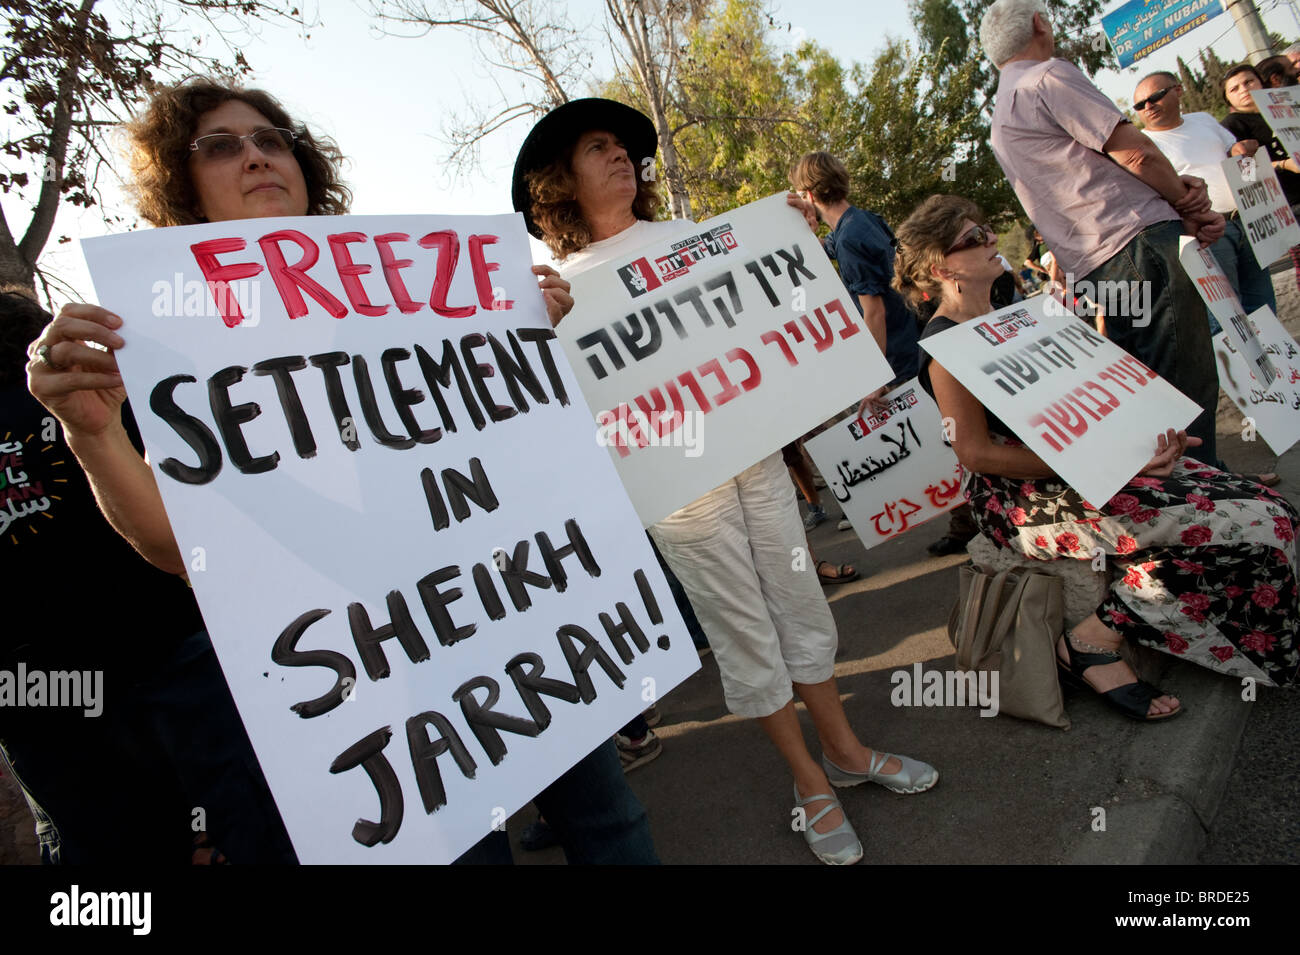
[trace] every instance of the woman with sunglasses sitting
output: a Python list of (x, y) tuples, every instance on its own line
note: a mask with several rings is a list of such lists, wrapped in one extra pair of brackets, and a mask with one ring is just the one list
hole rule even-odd
[[(969, 475), (965, 492), (981, 532), (998, 546), (1037, 560), (1092, 559), (1097, 547), (1122, 570), (1095, 613), (1073, 626), (1057, 643), (1058, 662), (1065, 675), (1103, 695), (1108, 703), (1134, 719), (1152, 721), (1174, 717), (1183, 710), (1178, 700), (1137, 677), (1116, 651), (1125, 638), (1236, 677), (1252, 677), (1267, 685), (1293, 685), (1297, 676), (1296, 632), (1299, 621), (1296, 579), (1295, 509), (1273, 491), (1183, 456), (1200, 442), (1174, 430), (1156, 436), (1154, 458), (1121, 491), (1098, 509), (1067, 485), (942, 366), (921, 351), (919, 381), (954, 424), (952, 447)], [(994, 235), (975, 204), (956, 196), (932, 196), (898, 227), (895, 287), (915, 304), (926, 294), (940, 303), (919, 336), (924, 339), (991, 312), (990, 288), (1002, 271)]]
[[(133, 194), (142, 217), (157, 227), (278, 216), (345, 214), (352, 197), (339, 178), (340, 153), (331, 143), (317, 139), (267, 94), (200, 78), (160, 90), (128, 130), (132, 151)], [(179, 575), (187, 572), (149, 465), (130, 440), (121, 420), (125, 393), (113, 351), (126, 343), (122, 319), (95, 304), (67, 304), (29, 349), (28, 382), (32, 394), (61, 421), (69, 445), (90, 480), (100, 507), (115, 529), (155, 566)], [(215, 842), (234, 861), (293, 861), (293, 853), (205, 633), (200, 635), (203, 651), (211, 661), (205, 691), (212, 701), (207, 713), (190, 706), (184, 713), (196, 719), (186, 742), (201, 739), (213, 751), (196, 777), (181, 780), (189, 806), (205, 806)], [(612, 740), (583, 759), (537, 797), (549, 821), (557, 828), (571, 863), (657, 863), (644, 810), (627, 784)], [(573, 306), (567, 284), (547, 265), (534, 267), (553, 324)], [(235, 852), (222, 834), (233, 829), (249, 829), (259, 817), (277, 838), (262, 840), (284, 852)], [(510, 862), (506, 833), (494, 832), (462, 858), (470, 862)], [(262, 804), (237, 810), (227, 797), (252, 786), (233, 772), (237, 764), (255, 773)]]

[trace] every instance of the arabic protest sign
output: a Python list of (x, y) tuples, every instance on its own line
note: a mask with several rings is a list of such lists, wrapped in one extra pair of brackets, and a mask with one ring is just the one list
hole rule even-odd
[[(1252, 90), (1251, 94), (1261, 114), (1284, 149), (1293, 156), (1300, 156), (1300, 94), (1300, 89), (1292, 87)], [(1260, 160), (1265, 162), (1268, 158), (1267, 153), (1260, 153)]]
[(1268, 357), (1270, 366), (1278, 373), (1266, 384), (1256, 364), (1248, 360), (1236, 339), (1226, 328), (1213, 339), (1222, 387), (1241, 409), (1247, 420), (1243, 424), (1258, 432), (1275, 454), (1282, 455), (1300, 440), (1300, 347), (1266, 305), (1250, 315), (1248, 321)]
[(920, 341), (920, 345), (1061, 477), (1093, 504), (1101, 506), (1149, 462), (1156, 449), (1156, 435), (1170, 427), (1182, 429), (1199, 415), (1200, 407), (1139, 361), (1077, 318), (1049, 305), (1046, 296), (1035, 296)]
[(1102, 26), (1112, 46), (1121, 68), (1127, 67), (1195, 28), (1218, 16), (1225, 8), (1220, 0), (1133, 0), (1102, 18)]
[(1263, 269), (1287, 254), (1289, 249), (1300, 243), (1300, 230), (1275, 172), (1269, 162), (1251, 157), (1230, 157), (1221, 164), (1240, 215), (1241, 225), (1257, 261)]
[(915, 378), (884, 395), (888, 406), (883, 412), (848, 418), (804, 444), (864, 545), (868, 548), (896, 536), (962, 503), (962, 468), (946, 442), (938, 408)]
[[(782, 194), (755, 202), (698, 225), (683, 224), (685, 236), (653, 243), (572, 277), (575, 307), (556, 330), (638, 515), (647, 526), (689, 503), (893, 378), (893, 374), (819, 242)], [(684, 438), (698, 439), (698, 448), (681, 453)]]
[(1278, 375), (1248, 321), (1241, 303), (1233, 289), (1231, 283), (1209, 248), (1201, 248), (1193, 237), (1183, 235), (1180, 239), (1180, 262), (1196, 286), (1207, 307), (1231, 340), (1233, 347), (1251, 366), (1253, 375), (1266, 387)]
[(87, 240), (83, 246), (100, 301), (125, 319), (120, 364), (182, 555), (237, 704), (299, 855), (306, 862), (444, 862), (452, 860), (699, 665), (669, 591), (606, 453), (594, 440), (588, 411), (544, 313), (520, 216), (354, 216), (240, 220)]

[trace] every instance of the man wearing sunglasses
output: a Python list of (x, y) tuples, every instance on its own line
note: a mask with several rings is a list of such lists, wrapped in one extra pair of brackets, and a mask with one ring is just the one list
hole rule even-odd
[[(1221, 166), (1227, 156), (1254, 155), (1261, 145), (1255, 140), (1238, 141), (1207, 112), (1181, 113), (1182, 88), (1174, 74), (1162, 71), (1150, 74), (1139, 82), (1134, 93), (1134, 111), (1141, 117), (1146, 135), (1161, 149), (1179, 174), (1200, 177), (1206, 181), (1212, 209), (1225, 216), (1225, 234), (1209, 247), (1248, 314), (1265, 305), (1276, 313), (1277, 308), (1272, 281), (1267, 268), (1257, 262), (1241, 224), (1233, 195)], [(1211, 314), (1211, 334), (1217, 334), (1220, 326)]]
[(985, 13), (980, 26), (981, 47), (1000, 73), (991, 130), (991, 149), (1029, 216), (1042, 233), (1067, 277), (1099, 289), (1114, 289), (1116, 283), (1146, 282), (1148, 304), (1139, 314), (1106, 314), (1106, 335), (1173, 384), (1203, 409), (1186, 432), (1202, 440), (1198, 458), (1216, 461), (1215, 436), (1218, 384), (1206, 307), (1178, 261), (1179, 235), (1186, 232), (1207, 246), (1223, 236), (1224, 218), (1212, 210), (1204, 181), (1179, 175), (1164, 156), (1075, 65), (1054, 57), (1055, 37), (1043, 0), (996, 0)]

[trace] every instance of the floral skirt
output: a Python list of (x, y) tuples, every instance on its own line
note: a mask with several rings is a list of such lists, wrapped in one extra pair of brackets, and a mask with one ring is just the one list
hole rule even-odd
[(1099, 562), (1119, 569), (1097, 616), (1128, 639), (1235, 677), (1251, 677), (1267, 685), (1291, 685), (1296, 682), (1300, 651), (1297, 647), (1298, 615), (1296, 529), (1300, 517), (1288, 501), (1267, 488), (1184, 457), (1169, 477), (1136, 477), (1099, 510), (1058, 479), (1018, 480), (980, 473), (970, 475), (966, 493), (981, 532), (1000, 546), (1040, 561), (1069, 558)]

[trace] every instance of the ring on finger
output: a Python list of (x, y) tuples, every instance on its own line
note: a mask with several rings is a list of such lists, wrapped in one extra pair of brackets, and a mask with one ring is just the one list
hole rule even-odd
[(35, 356), (37, 360), (48, 366), (51, 370), (56, 371), (62, 370), (62, 366), (55, 363), (50, 355), (51, 346), (47, 344), (42, 344), (36, 350)]

